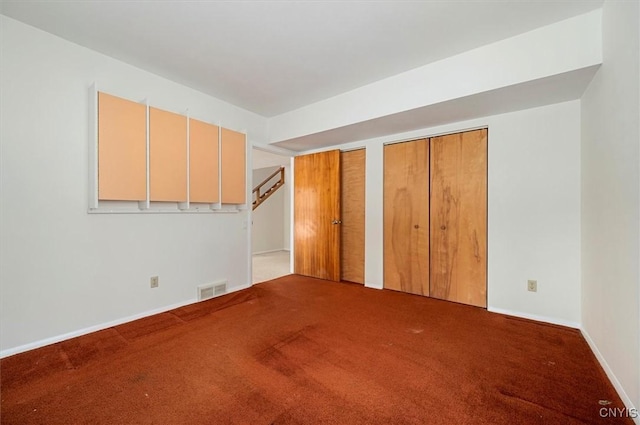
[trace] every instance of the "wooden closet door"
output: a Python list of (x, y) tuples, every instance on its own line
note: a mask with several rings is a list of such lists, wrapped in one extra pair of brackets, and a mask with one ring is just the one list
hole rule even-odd
[(384, 146), (384, 288), (422, 295), (429, 295), (429, 168), (429, 145), (427, 140), (416, 141), (393, 144)]
[(340, 211), (340, 155), (338, 150), (294, 157), (294, 272), (297, 274), (335, 281), (340, 281)]
[(364, 148), (340, 153), (341, 167), (341, 215), (342, 219), (341, 230), (341, 274), (342, 280), (364, 284), (365, 244), (365, 168), (366, 152)]
[(430, 139), (430, 166), (431, 182), (430, 199), (431, 241), (430, 296), (437, 298), (486, 308), (487, 232), (487, 129), (443, 136)]

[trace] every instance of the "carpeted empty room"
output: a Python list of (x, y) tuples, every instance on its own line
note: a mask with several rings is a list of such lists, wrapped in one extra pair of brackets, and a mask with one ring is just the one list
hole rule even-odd
[(347, 283), (338, 283), (293, 275), (262, 283), (238, 292), (6, 358), (1, 360), (2, 388), (2, 424), (314, 424), (563, 424), (632, 423), (630, 419), (600, 417), (601, 408), (623, 408), (622, 404), (579, 331), (488, 312), (483, 309), (386, 290), (381, 291)]
[(382, 425), (405, 424), (448, 425), (640, 425), (640, 0), (0, 0), (0, 425)]

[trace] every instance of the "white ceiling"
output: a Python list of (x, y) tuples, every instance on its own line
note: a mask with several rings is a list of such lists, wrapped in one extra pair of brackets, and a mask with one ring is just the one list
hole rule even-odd
[(536, 0), (396, 1), (151, 1), (81, 1), (21, 1), (1, 0), (1, 13), (69, 40), (196, 89), (266, 117), (274, 116), (443, 58), (602, 7), (602, 0)]

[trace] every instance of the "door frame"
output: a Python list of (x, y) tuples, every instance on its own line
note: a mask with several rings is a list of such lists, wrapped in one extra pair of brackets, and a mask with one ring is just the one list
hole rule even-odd
[(288, 169), (290, 175), (286, 177), (285, 186), (280, 190), (287, 190), (290, 201), (289, 229), (290, 259), (289, 257), (290, 267), (290, 273), (293, 273), (293, 237), (292, 233), (293, 229), (293, 158), (297, 153), (293, 151), (275, 146), (260, 144), (262, 143), (250, 142), (247, 151), (247, 183), (247, 204), (248, 216), (245, 225), (247, 229), (247, 260), (248, 280), (247, 287), (253, 286), (253, 234), (253, 210), (251, 206), (253, 201), (252, 192), (254, 186), (253, 177), (253, 151), (254, 149), (277, 155), (284, 156), (289, 158), (289, 162)]

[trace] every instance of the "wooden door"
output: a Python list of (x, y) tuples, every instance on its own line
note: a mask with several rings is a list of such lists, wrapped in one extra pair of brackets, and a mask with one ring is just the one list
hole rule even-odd
[(294, 160), (294, 273), (302, 275), (336, 281), (340, 281), (340, 212), (340, 154), (338, 150), (298, 156)]
[(364, 148), (340, 153), (341, 169), (341, 215), (342, 219), (341, 230), (341, 274), (342, 280), (364, 284), (365, 226), (365, 158), (366, 152)]
[(422, 295), (429, 295), (429, 199), (428, 195), (429, 185), (429, 145), (427, 139), (387, 145), (384, 150), (384, 288)]
[(430, 155), (431, 184), (430, 199), (431, 237), (431, 252), (430, 295), (436, 298), (478, 306), (486, 308), (487, 230), (487, 129), (443, 136), (430, 139)]

